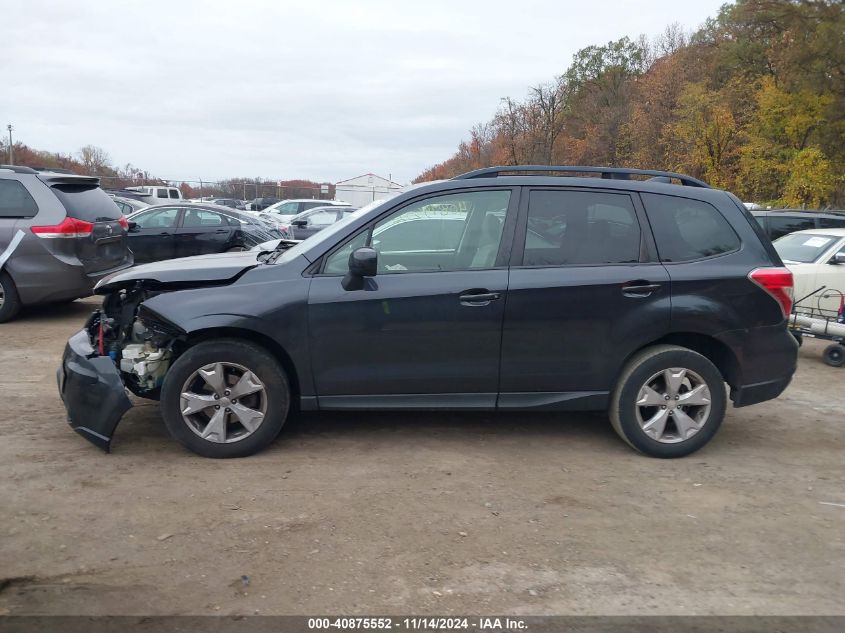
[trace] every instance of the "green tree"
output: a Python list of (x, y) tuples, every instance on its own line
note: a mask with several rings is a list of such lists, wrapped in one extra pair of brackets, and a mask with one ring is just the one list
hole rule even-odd
[(784, 203), (788, 206), (818, 208), (827, 202), (836, 184), (834, 173), (830, 162), (818, 148), (807, 148), (797, 153), (791, 162), (789, 175), (784, 194)]

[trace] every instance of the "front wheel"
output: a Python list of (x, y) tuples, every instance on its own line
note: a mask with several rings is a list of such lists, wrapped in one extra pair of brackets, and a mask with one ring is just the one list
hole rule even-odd
[(624, 368), (611, 399), (610, 418), (616, 432), (632, 447), (650, 456), (665, 458), (681, 457), (693, 453), (707, 443), (716, 433), (724, 418), (727, 401), (723, 378), (717, 368), (704, 356), (686, 348), (670, 345), (658, 345), (638, 352)]
[(168, 431), (178, 442), (199, 455), (216, 458), (244, 457), (255, 453), (269, 445), (279, 433), (287, 417), (290, 404), (290, 391), (287, 376), (274, 357), (261, 347), (245, 341), (229, 339), (201, 343), (189, 349), (177, 359), (166, 376), (161, 393), (161, 409)]
[(845, 345), (836, 343), (827, 346), (823, 352), (823, 361), (828, 365), (834, 367), (842, 367), (845, 363)]

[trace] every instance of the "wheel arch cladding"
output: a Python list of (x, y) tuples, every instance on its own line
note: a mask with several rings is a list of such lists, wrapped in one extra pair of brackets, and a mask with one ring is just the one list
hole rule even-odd
[(190, 332), (185, 341), (185, 349), (200, 343), (222, 338), (243, 340), (256, 344), (265, 349), (278, 361), (287, 375), (288, 380), (291, 391), (292, 400), (300, 398), (301, 392), (300, 380), (294, 363), (285, 349), (277, 342), (268, 336), (259, 332), (235, 327), (211, 327)]
[[(709, 335), (691, 332), (677, 332), (666, 335), (647, 344), (633, 351), (620, 366), (624, 368), (635, 355), (644, 349), (655, 345), (664, 344), (676, 345), (697, 352), (712, 362), (720, 372), (725, 382), (732, 387), (739, 385), (739, 362), (735, 354), (728, 345)], [(620, 373), (617, 377), (617, 383), (622, 370), (620, 368)]]

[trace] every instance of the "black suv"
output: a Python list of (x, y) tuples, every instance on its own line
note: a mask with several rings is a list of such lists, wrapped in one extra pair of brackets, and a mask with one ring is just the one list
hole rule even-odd
[(137, 267), (102, 281), (96, 291), (105, 296), (103, 306), (68, 343), (57, 378), (72, 428), (107, 451), (118, 420), (131, 405), (124, 390), (161, 401), (161, 411), (171, 436), (193, 451), (208, 457), (237, 457), (253, 453), (272, 443), (292, 410), (607, 410), (616, 432), (633, 447), (654, 457), (681, 457), (703, 446), (717, 431), (726, 412), (726, 382), (735, 407), (775, 398), (787, 387), (796, 366), (797, 344), (785, 326), (791, 303), (792, 278), (761, 229), (736, 197), (683, 174), (606, 168), (521, 166), (492, 168), (416, 188), (350, 215), (302, 243), (282, 242), (276, 250), (197, 257)]
[(821, 228), (845, 228), (845, 211), (822, 211), (795, 209), (779, 209), (777, 210), (754, 210), (750, 212), (763, 228), (769, 238), (773, 241), (785, 235), (801, 230)]

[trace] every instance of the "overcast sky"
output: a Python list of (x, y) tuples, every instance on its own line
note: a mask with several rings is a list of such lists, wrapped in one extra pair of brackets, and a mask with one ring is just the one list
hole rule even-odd
[(448, 158), (473, 124), (490, 119), (503, 96), (523, 97), (530, 86), (564, 73), (577, 49), (623, 37), (658, 34), (672, 21), (692, 29), (717, 12), (721, 0), (508, 1), (406, 0), (185, 2), (181, 0), (132, 2), (80, 0), (68, 1), (4, 0), (0, 33), (0, 125), (14, 124), (16, 139), (38, 149), (73, 153), (86, 143), (103, 147), (117, 164), (131, 163), (164, 178), (191, 180), (239, 176), (336, 181), (370, 171), (406, 183), (427, 167)]

